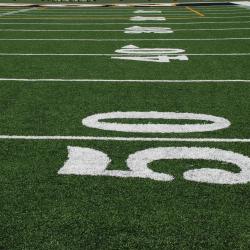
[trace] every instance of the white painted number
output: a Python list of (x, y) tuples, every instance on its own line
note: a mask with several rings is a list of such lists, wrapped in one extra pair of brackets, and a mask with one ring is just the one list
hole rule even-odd
[(181, 56), (139, 56), (141, 57), (135, 56), (124, 56), (120, 57), (116, 56), (117, 57), (112, 57), (112, 59), (128, 60), (133, 61), (153, 62), (163, 63), (167, 63), (171, 61), (169, 60), (173, 60), (186, 61), (187, 59), (188, 58), (184, 55), (179, 55)]
[(181, 159), (204, 160), (216, 161), (234, 164), (242, 170), (238, 173), (235, 173), (219, 169), (209, 168), (205, 168), (190, 170), (184, 173), (184, 179), (191, 181), (200, 182), (220, 184), (244, 184), (250, 182), (250, 158), (240, 154), (229, 151), (219, 149), (202, 147), (169, 147), (151, 148), (134, 153), (129, 156), (127, 160), (127, 165), (130, 170), (129, 171), (115, 170), (106, 170), (111, 161), (109, 157), (104, 153), (93, 149), (76, 147), (68, 147), (69, 154), (68, 159), (58, 173), (65, 175), (86, 175), (99, 176), (130, 177), (147, 178), (159, 181), (172, 181), (174, 177), (167, 174), (155, 172), (147, 167), (151, 162), (164, 159), (168, 160), (175, 159)]
[(72, 147), (68, 147), (68, 159), (65, 163), (63, 167), (58, 171), (58, 174), (69, 175), (73, 174), (74, 175), (81, 175), (102, 176), (127, 177), (152, 178), (151, 179), (168, 181), (173, 179), (168, 175), (154, 172), (146, 167), (142, 169), (141, 166), (131, 165), (130, 171), (114, 170), (107, 170), (108, 165), (111, 161), (107, 155), (100, 151), (88, 148)]
[(153, 13), (157, 14), (160, 13), (158, 14), (162, 13), (162, 11), (150, 10), (137, 10), (133, 12), (136, 14), (146, 13), (144, 14), (148, 13), (152, 13), (153, 15)]
[[(230, 126), (230, 122), (225, 118), (209, 115), (204, 114), (186, 113), (164, 112), (137, 112), (134, 111), (130, 112), (117, 112), (103, 113), (92, 115), (87, 117), (82, 120), (82, 124), (85, 126), (98, 129), (113, 131), (131, 132), (142, 133), (182, 133), (199, 132), (212, 131), (226, 128)], [(139, 124), (130, 124), (113, 122), (101, 121), (107, 119), (149, 119), (180, 120), (198, 120), (202, 121), (201, 123), (191, 124), (171, 124), (153, 123), (147, 124), (143, 123)], [(211, 123), (204, 123), (204, 121), (209, 122)]]
[(183, 53), (186, 51), (182, 49), (172, 48), (140, 48), (136, 46), (132, 45), (128, 45), (123, 47), (120, 49), (114, 51), (117, 53), (123, 54), (138, 55), (165, 55), (174, 54)]
[(131, 26), (133, 27), (125, 28), (124, 34), (125, 33), (132, 34), (149, 33), (161, 33), (159, 34), (168, 33), (173, 33), (173, 30), (171, 28), (163, 27), (147, 27), (135, 26)]
[(135, 17), (131, 17), (130, 20), (133, 21), (164, 21), (167, 19), (164, 17), (148, 16), (133, 16)]
[(187, 56), (183, 54), (178, 54), (186, 51), (182, 49), (170, 48), (140, 48), (136, 46), (132, 45), (127, 45), (115, 51), (117, 53), (122, 55), (118, 56), (114, 56), (110, 58), (115, 59), (124, 60), (143, 61), (150, 62), (167, 63), (171, 61), (172, 60), (187, 61), (188, 57)]

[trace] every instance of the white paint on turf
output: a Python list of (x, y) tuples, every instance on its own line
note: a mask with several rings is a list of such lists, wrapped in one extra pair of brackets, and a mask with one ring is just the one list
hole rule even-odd
[[(67, 23), (55, 22), (49, 22), (51, 23), (45, 22), (41, 22), (37, 23), (31, 22), (0, 22), (0, 25), (58, 25), (69, 26), (73, 26), (98, 25), (130, 25), (137, 24), (135, 25), (141, 24), (139, 25), (146, 24), (155, 24), (154, 22), (152, 23), (147, 22), (145, 23), (137, 23), (139, 22), (134, 23), (128, 22), (130, 23), (121, 22), (117, 23), (105, 22), (94, 22), (96, 23), (90, 22), (92, 23), (86, 22), (82, 23), (80, 22), (76, 23), (72, 23), (68, 22)], [(203, 24), (229, 24), (241, 23), (239, 24), (246, 23), (250, 23), (250, 21), (220, 21), (216, 22), (212, 21), (206, 22), (201, 22), (195, 21), (197, 22), (167, 22), (167, 24), (176, 25), (184, 25)], [(157, 23), (157, 25), (166, 25), (166, 23)]]
[[(232, 15), (228, 16), (217, 16), (213, 17), (209, 16), (202, 16), (202, 17), (187, 15), (189, 16), (184, 16), (180, 15), (180, 17), (169, 17), (168, 19), (182, 20), (185, 19), (233, 19), (246, 18), (250, 18), (250, 16), (246, 15), (247, 16), (243, 15), (236, 16)], [(36, 16), (32, 17), (25, 17), (18, 16), (14, 17), (5, 17), (4, 19), (12, 20), (19, 19), (23, 20), (27, 19), (34, 20), (32, 19), (39, 20), (58, 20), (63, 19), (63, 15), (62, 17), (40, 17)], [(166, 18), (161, 16), (153, 16), (149, 17), (145, 16), (135, 16), (130, 18), (131, 21), (166, 21)], [(93, 16), (91, 16), (88, 18), (84, 17), (83, 18), (87, 20), (94, 20), (97, 18)], [(82, 17), (77, 18), (77, 17), (72, 16), (67, 18), (69, 20), (74, 19), (78, 19), (79, 21)], [(104, 17), (99, 19), (107, 20), (111, 18)]]
[[(117, 54), (90, 54), (78, 53), (74, 54), (70, 53), (32, 53), (0, 53), (0, 56), (117, 56)], [(250, 54), (250, 53), (203, 53), (197, 54), (189, 53), (185, 53), (186, 56), (249, 56)], [(172, 54), (170, 55), (174, 55), (176, 54)]]
[(162, 34), (169, 33), (173, 33), (173, 30), (171, 28), (163, 27), (149, 27), (135, 26), (131, 26), (133, 27), (125, 28), (124, 34), (125, 33), (132, 34), (149, 33), (158, 33)]
[(58, 174), (69, 175), (73, 174), (76, 175), (84, 175), (101, 176), (105, 176), (124, 177), (122, 178), (131, 177), (148, 178), (156, 180), (161, 180), (168, 181), (172, 179), (171, 177), (169, 180), (169, 175), (165, 174), (157, 173), (153, 171), (146, 167), (142, 167), (131, 162), (131, 159), (128, 163), (129, 171), (115, 170), (107, 170), (108, 165), (111, 161), (107, 155), (100, 151), (88, 148), (74, 147), (68, 147), (68, 159), (65, 163), (63, 167), (58, 171)]
[(136, 46), (132, 45), (127, 45), (123, 47), (120, 49), (114, 51), (117, 53), (124, 54), (128, 54), (145, 55), (161, 55), (172, 54), (176, 54), (185, 52), (186, 51), (182, 49), (172, 48), (140, 48)]
[(250, 158), (238, 153), (214, 148), (202, 147), (165, 147), (151, 148), (144, 150), (138, 151), (128, 156), (127, 165), (130, 171), (118, 170), (107, 170), (108, 166), (111, 161), (109, 157), (103, 152), (89, 148), (73, 147), (68, 147), (68, 159), (63, 166), (58, 172), (58, 174), (69, 175), (86, 175), (99, 176), (130, 177), (147, 178), (159, 181), (171, 181), (175, 178), (169, 174), (155, 172), (148, 167), (150, 163), (160, 160), (173, 160), (177, 159), (186, 160), (206, 160), (223, 162), (233, 164), (240, 168), (240, 173), (235, 173), (219, 169), (207, 168), (189, 170), (184, 173), (184, 179), (191, 181), (200, 182), (219, 184), (244, 184), (250, 182)]
[(226, 163), (233, 164), (240, 168), (241, 171), (238, 173), (234, 173), (227, 171), (219, 169), (207, 168), (196, 169), (187, 171), (184, 174), (184, 178), (190, 181), (210, 183), (221, 184), (245, 184), (250, 182), (250, 158), (241, 154), (219, 149), (211, 148), (187, 148), (189, 149), (182, 148), (178, 155), (179, 159), (197, 159), (217, 161)]
[(116, 39), (110, 38), (106, 39), (84, 38), (0, 38), (0, 41), (85, 41), (100, 42), (104, 42), (123, 41), (218, 41), (237, 40), (250, 40), (250, 37), (228, 37), (226, 38), (158, 38), (154, 39), (148, 38), (150, 39), (144, 38), (130, 38)]
[(38, 8), (30, 8), (26, 9), (23, 9), (15, 11), (6, 12), (4, 13), (0, 13), (0, 17), (13, 15), (16, 14), (26, 12), (37, 9)]
[(37, 135), (0, 135), (0, 140), (33, 140), (37, 141), (42, 140), (67, 140), (74, 141), (72, 140), (81, 141), (115, 141), (138, 142), (199, 142), (204, 143), (202, 142), (215, 143), (250, 143), (250, 138), (184, 138), (178, 137), (180, 138), (172, 137), (168, 138), (164, 137), (113, 137), (91, 136), (76, 136), (58, 135), (52, 136), (54, 135), (43, 135), (45, 136)]
[(90, 174), (96, 175), (100, 174), (104, 171), (105, 171), (108, 165), (111, 161), (106, 154), (103, 153), (97, 150), (92, 149), (90, 148), (72, 147), (68, 147), (68, 157), (69, 159), (64, 165), (58, 172), (60, 174), (67, 174), (88, 175), (92, 175)]
[(145, 14), (143, 13), (147, 14), (149, 13), (152, 14), (158, 14), (163, 12), (159, 10), (137, 10), (133, 12), (136, 14)]
[[(150, 62), (167, 63), (171, 61), (172, 60), (187, 61), (188, 59), (189, 58), (185, 55), (181, 55), (177, 53), (182, 53), (186, 51), (182, 49), (170, 48), (140, 48), (136, 46), (132, 45), (127, 45), (115, 51), (117, 53), (123, 54), (124, 55), (118, 56), (114, 56), (110, 57), (113, 59), (126, 60), (139, 61)], [(125, 56), (124, 54), (129, 55), (130, 56)], [(173, 55), (176, 54), (178, 55)]]
[(115, 56), (111, 57), (112, 59), (125, 60), (134, 61), (151, 62), (164, 63), (168, 63), (172, 60), (187, 61), (188, 59), (189, 58), (185, 55), (176, 55), (178, 56), (172, 55), (166, 55), (164, 56)]
[[(131, 112), (115, 112), (95, 114), (87, 117), (82, 120), (82, 124), (87, 127), (111, 131), (133, 132), (138, 133), (183, 133), (198, 132), (213, 131), (223, 129), (228, 127), (232, 124), (226, 119), (221, 117), (203, 114), (187, 113), (163, 112), (139, 112), (133, 111)], [(149, 119), (153, 120), (157, 119), (172, 120), (191, 120), (196, 121), (198, 120), (203, 122), (196, 124), (164, 124), (156, 123), (152, 122), (147, 124), (130, 124), (114, 122), (106, 122), (101, 120), (107, 120), (108, 119)], [(210, 122), (212, 123), (204, 123), (204, 121)]]
[[(184, 174), (184, 179), (191, 181), (200, 182), (220, 184), (244, 184), (250, 182), (250, 158), (240, 154), (229, 151), (214, 148), (202, 147), (162, 147), (158, 148), (152, 148), (136, 152), (135, 154), (130, 155), (127, 162), (128, 167), (131, 169), (136, 166), (137, 168), (142, 169), (146, 168), (151, 162), (164, 159), (169, 160), (173, 159), (188, 160), (203, 160), (216, 161), (228, 163), (233, 164), (237, 166), (241, 169), (240, 173), (234, 173), (227, 171), (218, 169), (208, 168), (197, 169), (186, 171)], [(157, 179), (163, 181), (163, 179)]]
[[(207, 28), (201, 29), (203, 28), (185, 29), (173, 29), (166, 27), (152, 27), (132, 26), (134, 27), (125, 28), (124, 33), (132, 34), (149, 33), (156, 33), (160, 34), (177, 32), (192, 31), (218, 31), (239, 30), (249, 30), (250, 28), (250, 27), (243, 27), (223, 28)], [(9, 32), (121, 32), (124, 30), (108, 30), (100, 29), (102, 30), (92, 29), (41, 29), (0, 29), (0, 31)]]
[(151, 84), (160, 83), (233, 83), (250, 83), (250, 79), (198, 79), (188, 79), (190, 80), (183, 79), (185, 80), (179, 79), (164, 79), (160, 80), (150, 79), (78, 79), (48, 78), (43, 78), (45, 79), (39, 78), (8, 78), (0, 78), (0, 81), (6, 81), (27, 82), (65, 82), (86, 83), (92, 82), (107, 83), (153, 83)]
[(130, 20), (133, 21), (165, 21), (166, 19), (165, 17), (151, 16), (152, 17), (146, 16), (133, 16), (135, 17), (131, 17)]
[(230, 2), (234, 4), (240, 5), (240, 7), (243, 7), (250, 8), (250, 2), (248, 1), (240, 1), (236, 2)]

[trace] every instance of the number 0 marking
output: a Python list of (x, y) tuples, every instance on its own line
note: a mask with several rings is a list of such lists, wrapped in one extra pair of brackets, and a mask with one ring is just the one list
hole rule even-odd
[[(83, 119), (81, 123), (85, 126), (98, 129), (113, 131), (131, 132), (140, 133), (182, 133), (199, 132), (212, 131), (221, 129), (229, 127), (230, 123), (227, 119), (210, 115), (202, 114), (186, 113), (164, 112), (111, 112), (109, 113), (102, 113), (93, 115)], [(159, 124), (155, 123), (145, 124), (131, 124), (110, 122), (100, 121), (104, 119), (156, 119), (193, 120), (200, 120), (209, 122), (213, 123), (189, 124)]]

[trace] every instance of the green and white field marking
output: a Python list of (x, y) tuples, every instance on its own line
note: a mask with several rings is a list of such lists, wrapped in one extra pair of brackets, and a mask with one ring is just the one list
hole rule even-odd
[(234, 5), (228, 6), (153, 7), (127, 8), (29, 8), (0, 8), (0, 186), (1, 190), (0, 223), (0, 249), (54, 249), (202, 249), (249, 249), (250, 125), (250, 63), (250, 9)]

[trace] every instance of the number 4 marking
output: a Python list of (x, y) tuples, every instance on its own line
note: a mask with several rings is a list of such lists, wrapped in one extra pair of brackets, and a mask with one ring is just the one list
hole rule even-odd
[(147, 27), (135, 26), (131, 26), (133, 27), (125, 28), (124, 34), (125, 33), (132, 34), (149, 33), (156, 33), (160, 34), (169, 33), (173, 33), (173, 30), (171, 28), (163, 27)]
[(187, 61), (188, 57), (184, 55), (173, 56), (169, 56), (165, 55), (167, 56), (139, 56), (125, 57), (126, 56), (121, 57), (115, 56), (117, 57), (112, 57), (112, 59), (128, 60), (133, 61), (139, 61), (150, 62), (167, 63), (171, 60)]
[(167, 63), (171, 61), (172, 60), (187, 61), (188, 57), (183, 54), (179, 54), (185, 52), (185, 50), (173, 48), (140, 48), (136, 46), (132, 45), (127, 45), (115, 51), (115, 52), (120, 54), (122, 55), (110, 57), (113, 59), (126, 60), (150, 62)]

